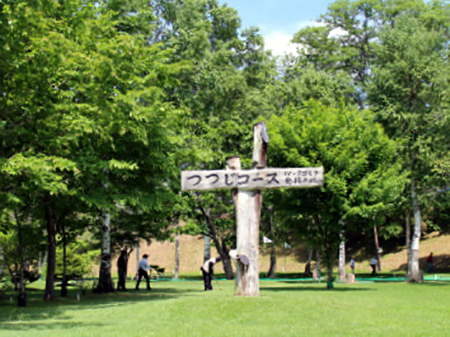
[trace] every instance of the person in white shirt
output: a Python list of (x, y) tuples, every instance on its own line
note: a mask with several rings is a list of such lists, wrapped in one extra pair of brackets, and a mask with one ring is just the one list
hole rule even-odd
[(355, 274), (355, 262), (354, 257), (352, 257), (350, 262), (350, 266), (352, 271), (352, 274), (356, 275)]
[(148, 276), (147, 269), (151, 272), (151, 268), (148, 264), (148, 255), (144, 253), (143, 257), (139, 263), (138, 267), (138, 279), (135, 290), (136, 289), (137, 291), (139, 289), (139, 285), (141, 281), (141, 280), (143, 276), (146, 280), (147, 284), (147, 290), (151, 290), (150, 283), (149, 274)]
[(213, 270), (214, 264), (221, 261), (221, 257), (215, 257), (217, 258), (212, 258), (206, 261), (200, 269), (201, 269), (203, 277), (205, 291), (208, 291), (213, 290), (211, 280), (212, 282)]
[(378, 262), (375, 256), (370, 260), (370, 265), (372, 268), (372, 272), (371, 276), (375, 276), (377, 275), (376, 271), (376, 267)]

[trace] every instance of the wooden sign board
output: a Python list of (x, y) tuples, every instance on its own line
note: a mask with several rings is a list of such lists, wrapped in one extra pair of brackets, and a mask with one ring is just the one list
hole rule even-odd
[(193, 190), (196, 191), (209, 190), (230, 189), (237, 188), (245, 190), (261, 190), (277, 188), (303, 188), (323, 186), (323, 167), (311, 167), (309, 168), (270, 168), (251, 170), (233, 170), (189, 171), (182, 171), (181, 179), (183, 191)]

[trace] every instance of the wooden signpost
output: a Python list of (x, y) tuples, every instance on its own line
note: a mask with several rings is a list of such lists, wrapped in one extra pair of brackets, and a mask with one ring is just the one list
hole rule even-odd
[(227, 158), (227, 170), (197, 171), (182, 171), (181, 179), (183, 192), (189, 190), (198, 191), (228, 189), (233, 190), (236, 213), (237, 233), (236, 261), (238, 266), (236, 272), (236, 287), (235, 294), (239, 296), (259, 296), (259, 267), (258, 263), (259, 251), (259, 230), (262, 196), (262, 190), (278, 188), (306, 188), (322, 186), (323, 182), (323, 167), (309, 168), (266, 168), (267, 156), (267, 150), (269, 139), (264, 121), (254, 125), (253, 170), (241, 170), (239, 155)]

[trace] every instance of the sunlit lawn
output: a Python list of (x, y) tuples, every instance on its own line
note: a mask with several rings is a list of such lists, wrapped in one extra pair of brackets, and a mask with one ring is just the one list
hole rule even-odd
[[(71, 290), (67, 299), (59, 299), (52, 303), (42, 302), (43, 290), (28, 291), (28, 308), (16, 308), (16, 299), (10, 303), (8, 298), (0, 303), (0, 336), (205, 336), (410, 336), (448, 336), (450, 332), (450, 282), (429, 282), (422, 284), (388, 283), (363, 283), (355, 285), (337, 284), (332, 291), (324, 290), (325, 285), (302, 282), (261, 281), (261, 296), (257, 298), (234, 298), (234, 283), (230, 281), (214, 281), (214, 292), (203, 292), (201, 281), (173, 281), (169, 282), (154, 282), (152, 291), (148, 293), (142, 283), (140, 291), (130, 291), (105, 295), (85, 294), (78, 303), (75, 290)], [(127, 285), (131, 290), (135, 283), (128, 281)]]

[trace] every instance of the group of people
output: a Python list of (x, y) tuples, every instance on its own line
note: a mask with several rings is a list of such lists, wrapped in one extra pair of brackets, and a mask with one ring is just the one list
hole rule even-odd
[[(377, 276), (377, 274), (376, 269), (378, 264), (378, 260), (376, 256), (373, 256), (370, 261), (369, 264), (372, 269), (371, 277), (372, 276)], [(352, 273), (355, 274), (355, 261), (354, 257), (352, 257), (350, 262), (350, 266), (352, 270)]]
[[(119, 291), (125, 291), (126, 289), (127, 266), (128, 262), (128, 254), (127, 250), (122, 250), (117, 262), (118, 272), (119, 279), (117, 289)], [(151, 290), (150, 281), (149, 274), (148, 276), (147, 270), (151, 272), (152, 268), (148, 265), (148, 254), (144, 254), (138, 265), (137, 281), (135, 289), (138, 290), (140, 282), (141, 282), (142, 278), (145, 278), (147, 285), (147, 290)]]
[[(202, 275), (204, 286), (204, 290), (209, 291), (213, 290), (212, 283), (212, 278), (214, 273), (213, 268), (215, 264), (221, 261), (220, 257), (208, 259), (201, 267)], [(122, 251), (117, 263), (119, 279), (117, 290), (125, 291), (126, 289), (125, 284), (127, 273), (128, 254), (126, 250), (122, 250)], [(144, 254), (138, 265), (137, 282), (135, 289), (138, 290), (142, 278), (145, 278), (147, 285), (147, 290), (151, 290), (150, 279), (147, 270), (151, 272), (152, 268), (148, 265), (148, 254)], [(377, 275), (376, 269), (378, 264), (378, 260), (376, 256), (373, 256), (369, 263), (372, 269), (372, 277)], [(426, 261), (428, 265), (428, 268), (427, 272), (433, 272), (433, 253), (431, 252)], [(355, 260), (353, 256), (350, 261), (350, 266), (353, 274), (355, 274)]]
[[(127, 250), (122, 250), (117, 262), (118, 272), (119, 277), (117, 289), (119, 291), (126, 291), (126, 283), (127, 271), (128, 259), (129, 255)], [(205, 291), (209, 291), (213, 290), (212, 283), (213, 272), (214, 274), (213, 268), (216, 263), (221, 261), (220, 257), (208, 259), (201, 267), (202, 275), (204, 283), (204, 287)], [(138, 265), (137, 281), (135, 289), (138, 290), (142, 278), (145, 278), (147, 286), (147, 290), (151, 290), (150, 282), (150, 278), (147, 272), (147, 270), (151, 272), (152, 268), (148, 265), (148, 254), (144, 254)]]
[[(373, 256), (370, 261), (369, 263), (372, 269), (371, 277), (372, 276), (377, 276), (377, 274), (376, 269), (378, 264), (378, 260), (376, 256)], [(427, 272), (429, 273), (433, 272), (434, 268), (433, 263), (433, 252), (431, 252), (428, 257), (426, 261), (427, 265), (428, 265)], [(354, 257), (352, 257), (350, 262), (350, 266), (352, 270), (352, 273), (355, 274), (355, 262)]]

